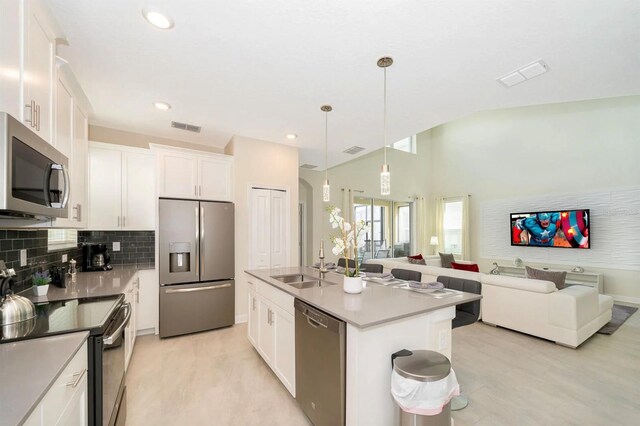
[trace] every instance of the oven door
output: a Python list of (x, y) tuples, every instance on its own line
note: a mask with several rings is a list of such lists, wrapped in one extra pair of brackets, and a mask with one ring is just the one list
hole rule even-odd
[[(124, 336), (124, 329), (128, 325), (131, 315), (131, 309), (130, 304), (126, 303), (121, 306), (114, 319), (106, 331), (102, 340), (103, 344), (102, 359), (102, 396), (101, 400), (102, 404), (102, 425), (107, 426), (114, 423), (119, 411), (123, 394), (122, 389), (124, 385), (125, 369)], [(100, 402), (100, 395), (96, 395), (97, 402)]]
[(2, 136), (2, 148), (4, 160), (7, 166), (6, 173), (3, 177), (5, 190), (5, 195), (0, 202), (0, 209), (17, 216), (69, 217), (67, 204), (70, 193), (70, 183), (68, 173), (68, 159), (53, 147), (11, 116), (3, 113)]

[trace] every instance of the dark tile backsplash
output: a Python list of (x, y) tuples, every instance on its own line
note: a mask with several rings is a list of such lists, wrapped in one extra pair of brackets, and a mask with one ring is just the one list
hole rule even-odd
[[(14, 292), (19, 292), (31, 287), (31, 276), (41, 267), (48, 269), (50, 265), (60, 264), (62, 255), (67, 254), (68, 260), (75, 259), (81, 268), (82, 262), (82, 251), (79, 246), (84, 243), (102, 243), (107, 244), (113, 265), (135, 265), (143, 267), (153, 267), (155, 263), (155, 231), (78, 231), (78, 247), (49, 253), (47, 248), (48, 236), (47, 230), (20, 230), (0, 229), (0, 259), (6, 262), (8, 268), (14, 268), (17, 274), (15, 279)], [(19, 267), (20, 249), (27, 249), (28, 266)], [(117, 252), (112, 252), (112, 243), (120, 241), (121, 251)]]
[[(78, 238), (80, 244), (85, 243), (106, 244), (111, 258), (111, 264), (116, 265), (134, 265), (146, 267), (153, 267), (155, 264), (155, 231), (80, 231)], [(120, 242), (120, 251), (115, 253), (112, 249), (113, 242)]]
[[(61, 263), (61, 258), (63, 254), (67, 254), (70, 261), (73, 258), (81, 265), (81, 250), (77, 248), (66, 249), (53, 252), (48, 252), (47, 246), (48, 240), (48, 230), (4, 230), (0, 229), (0, 260), (4, 260), (8, 268), (13, 268), (16, 272), (15, 283), (13, 290), (17, 293), (31, 287), (31, 276), (42, 267), (47, 269), (52, 265)], [(27, 249), (27, 266), (20, 267), (20, 249)]]

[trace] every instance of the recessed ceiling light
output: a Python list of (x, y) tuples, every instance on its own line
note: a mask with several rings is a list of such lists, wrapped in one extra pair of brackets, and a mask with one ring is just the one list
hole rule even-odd
[(158, 101), (152, 103), (158, 109), (165, 111), (171, 109), (171, 105), (166, 102)]
[(163, 29), (171, 29), (174, 25), (174, 21), (167, 16), (159, 12), (145, 9), (142, 12), (145, 19), (151, 24), (158, 28)]
[(297, 138), (298, 136), (298, 135), (293, 133), (289, 133), (285, 135), (286, 138), (292, 140)]

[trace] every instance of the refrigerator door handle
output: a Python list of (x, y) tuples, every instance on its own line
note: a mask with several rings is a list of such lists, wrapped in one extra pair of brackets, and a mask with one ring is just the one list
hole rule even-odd
[(231, 286), (230, 282), (225, 284), (212, 286), (200, 287), (180, 289), (167, 289), (166, 292), (167, 294), (180, 293), (185, 293), (202, 291), (211, 290), (215, 290), (232, 287)]
[[(203, 259), (206, 259), (205, 248), (205, 209), (201, 205), (200, 210), (200, 232), (199, 236), (200, 240), (200, 253)], [(205, 267), (206, 263), (204, 260), (202, 263), (202, 268), (200, 272), (201, 280), (205, 273)]]
[(196, 230), (195, 228), (196, 233), (195, 256), (195, 270), (198, 275), (199, 280), (201, 276), (199, 268), (200, 248), (200, 243), (199, 239), (200, 233), (200, 227), (199, 208), (198, 204), (195, 208), (195, 222)]

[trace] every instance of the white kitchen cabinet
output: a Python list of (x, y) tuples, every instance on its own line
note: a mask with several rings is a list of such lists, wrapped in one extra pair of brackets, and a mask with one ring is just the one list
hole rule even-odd
[(142, 270), (138, 271), (139, 283), (139, 292), (137, 302), (137, 311), (136, 326), (137, 334), (145, 334), (150, 333), (157, 334), (158, 330), (159, 308), (159, 278), (157, 269), (151, 269), (147, 270)]
[(295, 343), (294, 298), (287, 294), (265, 283), (256, 283), (252, 277), (248, 277), (249, 294), (248, 299), (248, 339), (271, 368), (288, 390), (295, 398)]
[(52, 143), (52, 137), (55, 61), (55, 37), (50, 16), (41, 2), (32, 0), (24, 0), (24, 20), (23, 35), (24, 47), (23, 56), (24, 60), (23, 64), (24, 68), (22, 76), (24, 109), (23, 120), (28, 126), (47, 142)]
[(87, 223), (86, 215), (87, 185), (86, 173), (88, 157), (88, 119), (80, 106), (79, 95), (76, 95), (72, 87), (72, 76), (69, 71), (58, 69), (56, 80), (55, 136), (53, 140), (53, 145), (69, 159), (68, 170), (71, 190), (68, 203), (69, 209), (69, 217), (55, 220), (53, 226), (69, 228), (85, 228)]
[(53, 425), (76, 426), (84, 426), (88, 424), (88, 360), (87, 343), (85, 342), (49, 389), (38, 406), (34, 410), (23, 424), (29, 426), (46, 426)]
[(259, 330), (258, 335), (258, 350), (267, 363), (271, 366), (274, 364), (275, 346), (275, 335), (273, 319), (273, 312), (271, 303), (260, 296), (258, 299)]
[(145, 150), (95, 142), (91, 142), (89, 149), (89, 228), (93, 230), (154, 230), (156, 214), (155, 209), (155, 200), (156, 196), (155, 187), (155, 163), (153, 155)]
[(2, 1), (0, 9), (0, 58), (2, 58), (2, 76), (0, 76), (0, 111), (6, 112), (18, 120), (22, 120), (23, 105), (21, 98), (22, 87), (21, 82), (21, 50), (22, 24), (23, 18), (21, 14), (22, 1)]
[(130, 303), (131, 314), (129, 324), (125, 327), (124, 334), (125, 367), (125, 372), (127, 371), (132, 355), (134, 348), (137, 335), (137, 321), (139, 298), (139, 289), (140, 283), (139, 276), (137, 275), (125, 293), (125, 303)]
[(248, 294), (248, 338), (254, 347), (258, 347), (259, 325), (259, 318), (258, 313), (259, 305), (257, 296), (253, 290), (250, 290)]
[(233, 160), (230, 156), (190, 150), (174, 149), (160, 147), (156, 149), (158, 169), (158, 191), (160, 197), (195, 199), (221, 201), (232, 201), (232, 170)]

